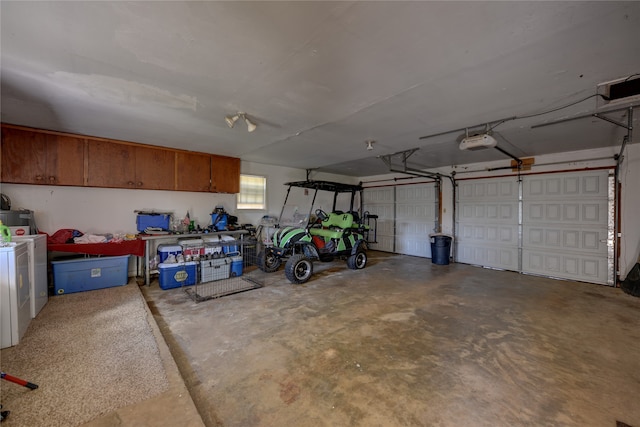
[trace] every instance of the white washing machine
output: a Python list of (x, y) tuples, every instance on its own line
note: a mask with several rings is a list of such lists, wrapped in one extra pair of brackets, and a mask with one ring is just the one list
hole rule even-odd
[(18, 344), (25, 332), (31, 320), (31, 311), (29, 271), (28, 246), (26, 242), (13, 242), (0, 247), (0, 348), (10, 347)]
[(31, 318), (35, 318), (48, 301), (49, 292), (48, 289), (47, 266), (47, 236), (43, 234), (35, 235), (13, 236), (11, 241), (19, 242), (23, 241), (27, 243), (28, 247), (31, 302)]

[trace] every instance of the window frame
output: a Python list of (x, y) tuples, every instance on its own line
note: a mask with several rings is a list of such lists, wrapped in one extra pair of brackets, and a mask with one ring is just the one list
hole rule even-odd
[[(267, 204), (267, 176), (263, 175), (249, 174), (240, 174), (240, 190), (237, 194), (236, 201), (236, 209), (240, 211), (266, 211), (268, 207)], [(243, 177), (258, 178), (263, 180), (263, 192), (262, 196), (263, 198), (262, 203), (262, 207), (241, 207), (241, 199), (243, 187)], [(246, 201), (244, 204), (248, 204)]]

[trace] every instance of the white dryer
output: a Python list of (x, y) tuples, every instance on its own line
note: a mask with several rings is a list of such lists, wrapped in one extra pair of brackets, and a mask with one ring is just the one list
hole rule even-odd
[(18, 242), (26, 242), (28, 246), (29, 260), (29, 269), (31, 293), (31, 318), (35, 318), (48, 301), (49, 292), (48, 288), (47, 267), (47, 236), (43, 234), (37, 234), (35, 235), (13, 236), (11, 241)]
[(10, 347), (18, 344), (26, 331), (31, 319), (31, 315), (29, 271), (28, 246), (26, 242), (12, 242), (0, 247), (0, 348)]

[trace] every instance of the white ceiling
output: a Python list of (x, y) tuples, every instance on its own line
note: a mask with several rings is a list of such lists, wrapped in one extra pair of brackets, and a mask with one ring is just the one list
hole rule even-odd
[[(3, 122), (239, 157), (248, 161), (361, 176), (385, 173), (389, 170), (379, 156), (419, 147), (410, 158), (410, 167), (427, 168), (508, 158), (497, 150), (461, 152), (456, 140), (464, 131), (423, 139), (419, 137), (546, 111), (595, 95), (597, 84), (640, 73), (640, 2), (178, 2), (68, 1), (21, 2), (1, 1), (1, 117)], [(594, 117), (534, 129), (530, 126), (587, 113), (602, 107), (602, 101), (593, 97), (553, 113), (506, 121), (495, 128), (500, 147), (519, 157), (619, 145), (627, 130)], [(232, 130), (225, 124), (224, 117), (242, 110), (259, 126), (252, 134), (239, 121)], [(610, 114), (613, 119), (627, 123), (626, 111)], [(367, 151), (365, 140), (375, 140), (374, 150)]]

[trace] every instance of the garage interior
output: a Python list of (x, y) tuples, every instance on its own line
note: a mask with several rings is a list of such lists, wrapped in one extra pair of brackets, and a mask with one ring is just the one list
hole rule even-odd
[[(66, 138), (84, 138), (86, 150), (103, 140), (239, 159), (239, 174), (267, 177), (264, 209), (240, 210), (236, 192), (92, 185), (85, 164), (85, 184), (29, 183), (7, 179), (4, 159), (1, 192), (10, 196), (14, 206), (33, 210), (43, 232), (71, 228), (90, 233), (129, 233), (135, 229), (135, 209), (170, 211), (206, 224), (214, 207), (222, 205), (244, 225), (279, 216), (288, 181), (323, 180), (363, 185), (362, 208), (379, 218), (365, 269), (350, 270), (342, 260), (314, 263), (314, 276), (304, 285), (291, 285), (281, 269), (265, 275), (263, 288), (196, 303), (181, 289), (161, 290), (155, 277), (147, 287), (132, 256), (127, 286), (52, 297), (19, 345), (0, 351), (1, 370), (39, 383), (33, 392), (0, 380), (2, 406), (12, 412), (2, 425), (307, 426), (436, 426), (475, 425), (640, 426), (640, 334), (639, 299), (621, 290), (640, 258), (640, 199), (635, 188), (640, 179), (637, 107), (640, 102), (640, 2), (24, 2), (4, 1), (1, 5), (1, 114), (4, 141), (6, 129), (31, 129)], [(432, 233), (453, 236), (449, 263), (433, 264)]]

